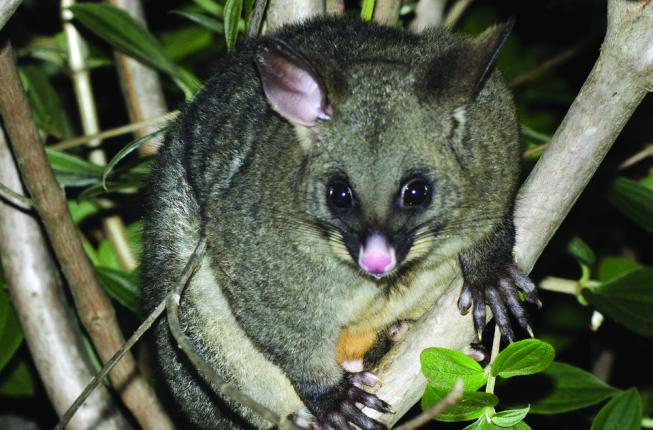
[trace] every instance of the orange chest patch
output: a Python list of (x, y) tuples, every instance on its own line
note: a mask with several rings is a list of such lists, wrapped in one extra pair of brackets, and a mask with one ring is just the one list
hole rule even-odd
[(360, 360), (362, 361), (366, 353), (376, 344), (378, 334), (377, 330), (369, 329), (365, 330), (345, 329), (340, 333), (336, 346), (336, 359), (339, 364), (341, 364), (346, 361)]

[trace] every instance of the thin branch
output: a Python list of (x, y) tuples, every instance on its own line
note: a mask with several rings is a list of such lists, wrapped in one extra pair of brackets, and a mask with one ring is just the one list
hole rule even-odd
[(256, 37), (262, 34), (262, 30), (265, 13), (268, 4), (268, 0), (256, 0), (254, 8), (247, 32), (247, 37), (250, 38)]
[[(23, 209), (31, 209), (33, 205), (31, 199), (25, 196), (14, 191), (2, 183), (0, 183), (0, 200), (5, 199), (17, 205)], [(4, 134), (3, 132), (2, 140), (4, 140)]]
[[(524, 270), (530, 271), (538, 257), (599, 165), (604, 156), (643, 97), (653, 85), (653, 56), (647, 54), (653, 44), (653, 2), (608, 0), (608, 30), (598, 61), (544, 154), (520, 191), (514, 220), (517, 228), (516, 260)], [(423, 392), (426, 381), (419, 368), (419, 352), (429, 346), (439, 346), (461, 350), (473, 339), (472, 318), (459, 316), (456, 303), (462, 283), (458, 267), (452, 267), (449, 273), (443, 275), (443, 279), (452, 279), (439, 286), (443, 293), (429, 312), (415, 326), (384, 358), (377, 368), (377, 375), (384, 383), (377, 395), (392, 405), (397, 414), (392, 416), (376, 414), (366, 409), (367, 414), (391, 425), (418, 400)]]
[[(159, 75), (156, 71), (136, 60), (126, 55), (116, 51), (115, 55), (117, 68), (122, 90), (131, 122), (140, 122), (147, 119), (161, 116), (168, 111)], [(124, 10), (144, 26), (147, 26), (142, 5), (140, 0), (108, 0), (109, 4)], [(147, 142), (139, 148), (139, 153), (143, 155), (155, 155), (163, 142), (163, 136), (157, 136)], [(144, 127), (137, 130), (135, 137), (139, 138), (157, 131), (151, 127)]]
[(450, 8), (444, 20), (444, 26), (448, 28), (454, 28), (462, 17), (468, 8), (474, 0), (457, 0)]
[[(96, 106), (91, 83), (89, 72), (84, 55), (85, 49), (84, 42), (76, 29), (71, 22), (72, 16), (71, 11), (67, 8), (74, 4), (76, 0), (62, 0), (61, 3), (64, 32), (68, 49), (68, 63), (72, 74), (73, 86), (78, 106), (83, 129), (85, 134), (96, 134), (99, 130), (99, 126)], [(131, 250), (122, 218), (116, 215), (103, 217), (102, 222), (104, 233), (112, 244), (122, 269), (129, 272), (135, 269), (137, 262), (133, 251)], [(89, 159), (92, 163), (103, 166), (107, 163), (106, 155), (100, 147), (101, 142), (98, 138), (88, 142), (88, 147), (93, 148), (89, 154)]]
[(95, 139), (106, 139), (130, 133), (139, 129), (169, 122), (178, 116), (181, 111), (175, 110), (155, 118), (136, 123), (132, 123), (122, 126), (110, 129), (94, 134), (81, 136), (61, 141), (48, 146), (54, 149), (61, 150), (73, 148), (84, 144)]
[(581, 286), (578, 281), (554, 277), (546, 277), (538, 284), (538, 288), (543, 290), (573, 295), (575, 296), (579, 294), (582, 287)]
[(11, 18), (18, 7), (21, 4), (22, 0), (5, 0), (0, 3), (0, 31), (10, 18)]
[(436, 404), (415, 418), (400, 426), (395, 428), (394, 430), (414, 430), (423, 426), (431, 422), (435, 418), (442, 413), (449, 407), (455, 404), (461, 400), (463, 394), (464, 384), (462, 379), (458, 379), (455, 384), (453, 389), (441, 400)]
[(264, 32), (272, 32), (286, 24), (297, 22), (301, 22), (316, 15), (320, 15), (325, 13), (325, 0), (269, 0), (265, 21), (265, 27)]
[(620, 170), (630, 167), (649, 157), (653, 157), (653, 144), (649, 144), (643, 149), (627, 159), (620, 164), (618, 168)]
[(578, 55), (582, 50), (586, 48), (593, 37), (588, 37), (575, 44), (552, 57), (544, 61), (536, 67), (521, 74), (512, 79), (508, 84), (512, 89), (516, 88), (528, 81), (540, 76), (546, 72), (568, 61)]
[(377, 0), (374, 6), (373, 21), (379, 24), (393, 27), (397, 25), (401, 4), (401, 0)]
[(444, 11), (447, 1), (448, 0), (420, 0), (417, 4), (415, 12), (415, 17), (409, 25), (409, 30), (415, 33), (419, 33), (428, 28), (436, 27), (442, 24), (444, 16)]
[[(56, 412), (61, 415), (91, 377), (91, 369), (87, 362), (77, 327), (73, 323), (70, 317), (73, 313), (65, 296), (56, 263), (49, 251), (49, 246), (36, 216), (0, 199), (0, 258), (3, 268), (5, 284), (10, 295), (33, 360), (48, 397)], [(68, 428), (72, 430), (84, 430), (97, 427), (101, 421), (103, 428), (114, 430), (129, 429), (129, 425), (105, 387), (101, 387), (84, 405)], [(22, 198), (23, 191), (19, 172), (2, 128), (0, 128), (0, 182), (18, 191)], [(11, 52), (5, 47), (0, 54), (0, 77), (5, 78), (5, 68), (11, 59)], [(24, 119), (7, 112), (13, 108), (2, 103), (2, 110), (5, 121)], [(18, 129), (34, 127), (28, 123), (13, 123), (13, 139), (19, 134)], [(4, 85), (0, 89), (0, 100), (12, 99), (11, 95), (4, 93), (11, 89)]]
[[(0, 54), (0, 77), (3, 83), (0, 93), (0, 105), (11, 141), (14, 155), (26, 187), (45, 228), (61, 268), (70, 288), (82, 324), (90, 336), (102, 361), (107, 361), (125, 341), (116, 322), (114, 311), (109, 300), (97, 282), (94, 271), (84, 251), (76, 228), (69, 214), (66, 198), (51, 169), (37, 132), (26, 96), (21, 86), (11, 47), (7, 44)], [(151, 388), (138, 372), (132, 354), (127, 354), (110, 374), (111, 380), (125, 403), (144, 427), (158, 428), (149, 424), (153, 416), (153, 411), (162, 410)]]
[(299, 429), (291, 421), (282, 421), (280, 416), (268, 408), (260, 404), (245, 394), (237, 387), (225, 381), (195, 350), (191, 342), (183, 331), (179, 318), (179, 309), (182, 295), (190, 278), (199, 266), (207, 241), (203, 235), (196, 247), (183, 272), (180, 280), (166, 298), (167, 319), (170, 331), (178, 345), (205, 380), (224, 396), (249, 408), (263, 419), (282, 429)]
[[(500, 348), (501, 336), (501, 332), (499, 326), (495, 323), (494, 331), (490, 361), (488, 365), (490, 369), (498, 355)], [(490, 393), (494, 393), (494, 389), (496, 381), (496, 376), (493, 376), (490, 374), (487, 381), (485, 392)]]

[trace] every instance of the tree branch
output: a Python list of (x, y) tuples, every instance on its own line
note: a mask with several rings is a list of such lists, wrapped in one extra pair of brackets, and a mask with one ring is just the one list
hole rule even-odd
[[(160, 79), (157, 72), (124, 54), (117, 52), (115, 54), (117, 68), (123, 94), (126, 103), (130, 118), (132, 122), (141, 122), (165, 114), (167, 109)], [(141, 0), (107, 0), (114, 6), (123, 9), (138, 21), (146, 26)], [(154, 155), (163, 142), (163, 136), (159, 135), (145, 143), (139, 150), (142, 155)], [(157, 130), (153, 127), (143, 127), (137, 131), (136, 138), (143, 137)]]
[(392, 27), (396, 26), (398, 21), (401, 4), (401, 0), (377, 0), (374, 6), (373, 21), (381, 25), (386, 25)]
[[(50, 167), (33, 121), (32, 114), (17, 72), (11, 47), (7, 43), (0, 52), (0, 77), (3, 83), (0, 93), (0, 105), (13, 149), (22, 177), (45, 228), (64, 275), (70, 288), (81, 321), (91, 338), (102, 361), (107, 361), (124, 342), (110, 302), (96, 280), (94, 272), (83, 249), (76, 229), (70, 217), (65, 196)], [(166, 417), (151, 388), (137, 371), (133, 357), (131, 354), (125, 356), (110, 375), (112, 383), (121, 396), (125, 404), (144, 428), (168, 428), (160, 417)]]
[(316, 15), (325, 13), (325, 0), (269, 0), (267, 13), (266, 15), (264, 32), (272, 32), (284, 25), (295, 22), (300, 22)]
[(7, 22), (13, 15), (16, 10), (22, 1), (23, 0), (4, 0), (0, 5), (0, 29), (2, 29)]
[[(653, 1), (610, 0), (608, 4), (608, 30), (599, 59), (543, 156), (520, 191), (515, 218), (517, 230), (516, 258), (522, 268), (530, 270), (546, 245), (593, 174), (632, 113), (653, 83)], [(443, 294), (428, 314), (408, 334), (406, 340), (394, 347), (378, 367), (378, 375), (384, 384), (377, 394), (397, 411), (396, 415), (378, 417), (385, 423), (392, 424), (414, 404), (422, 395), (426, 382), (419, 369), (419, 352), (426, 347), (438, 346), (461, 350), (473, 339), (472, 318), (459, 316), (456, 301), (462, 281), (456, 267), (449, 285), (443, 286)], [(370, 416), (379, 416), (372, 411), (367, 411)]]
[[(0, 199), (0, 256), (7, 288), (18, 317), (34, 362), (47, 394), (56, 412), (61, 415), (80, 392), (92, 375), (77, 331), (70, 319), (71, 310), (66, 300), (56, 265), (48, 251), (48, 244), (34, 215)], [(101, 386), (85, 404), (69, 426), (70, 430), (85, 430), (102, 424), (102, 428), (120, 430), (130, 427), (105, 388)], [(0, 182), (22, 196), (23, 192), (19, 173), (2, 129), (0, 127)], [(7, 51), (3, 51), (0, 62), (5, 63)], [(7, 91), (2, 87), (0, 93)]]

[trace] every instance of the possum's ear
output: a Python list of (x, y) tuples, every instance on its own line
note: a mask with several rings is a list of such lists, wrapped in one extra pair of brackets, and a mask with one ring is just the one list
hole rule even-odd
[(453, 47), (440, 56), (434, 59), (427, 71), (425, 79), (428, 93), (437, 96), (446, 96), (464, 104), (474, 101), (487, 82), (495, 67), (496, 58), (500, 50), (510, 33), (514, 25), (514, 19), (512, 18), (505, 23), (491, 27), (483, 33), (467, 43)]
[(313, 66), (302, 54), (279, 39), (272, 38), (262, 43), (256, 50), (255, 61), (260, 74), (262, 85), (266, 96), (273, 109), (290, 122), (310, 127), (315, 126), (319, 120), (330, 120), (331, 109), (327, 101), (326, 88), (322, 79)]

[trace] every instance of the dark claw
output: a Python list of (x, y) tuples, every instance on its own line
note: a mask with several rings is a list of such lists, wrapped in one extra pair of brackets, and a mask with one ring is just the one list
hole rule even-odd
[(362, 404), (367, 407), (378, 411), (384, 413), (390, 412), (390, 405), (384, 401), (380, 399), (375, 395), (367, 392), (359, 388), (355, 387), (350, 387), (347, 393), (347, 397), (357, 402)]
[(517, 320), (519, 324), (525, 331), (529, 331), (530, 326), (527, 314), (520, 300), (517, 292), (508, 281), (504, 279), (499, 282), (499, 291), (507, 307)]
[(364, 371), (355, 373), (346, 372), (342, 384), (335, 387), (327, 397), (315, 404), (314, 412), (317, 417), (314, 427), (318, 429), (346, 429), (344, 430), (355, 429), (354, 425), (363, 430), (386, 430), (385, 425), (367, 416), (357, 405), (362, 405), (374, 410), (385, 413), (391, 410), (389, 405), (374, 394), (363, 390), (362, 386), (374, 387), (380, 385), (379, 379), (372, 372)]
[(477, 337), (481, 342), (482, 338), (483, 330), (486, 324), (486, 301), (483, 295), (482, 291), (476, 290), (472, 290), (474, 306), (473, 313), (474, 324), (476, 332)]
[(472, 291), (467, 283), (464, 283), (463, 286), (462, 291), (458, 300), (457, 304), (461, 314), (466, 315), (469, 311), (469, 310), (472, 305)]
[(506, 308), (497, 289), (493, 286), (486, 288), (485, 295), (487, 302), (493, 313), (497, 326), (499, 327), (502, 334), (510, 343), (514, 340), (514, 335)]

